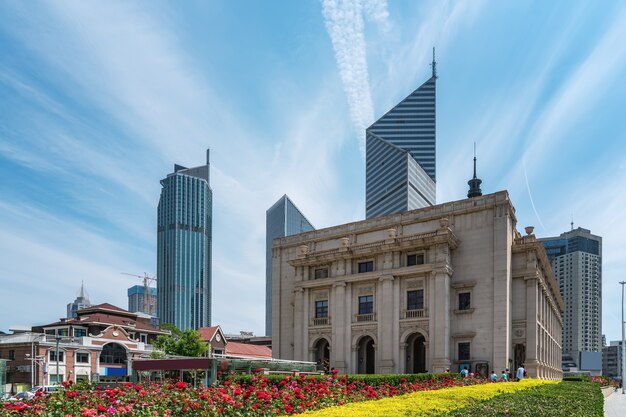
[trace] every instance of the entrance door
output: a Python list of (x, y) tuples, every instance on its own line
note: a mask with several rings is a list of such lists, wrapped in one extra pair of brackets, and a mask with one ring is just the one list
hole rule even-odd
[(423, 335), (419, 333), (414, 333), (407, 339), (406, 362), (406, 373), (424, 373), (426, 369), (425, 339)]
[(358, 372), (361, 374), (371, 374), (375, 373), (375, 357), (376, 353), (373, 339), (369, 336), (365, 336), (359, 341), (358, 348)]

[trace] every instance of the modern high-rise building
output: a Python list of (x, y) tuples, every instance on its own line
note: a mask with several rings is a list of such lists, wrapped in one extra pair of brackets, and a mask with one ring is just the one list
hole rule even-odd
[(432, 76), (423, 84), (379, 119), (366, 130), (366, 219), (432, 206), (436, 203), (436, 66), (433, 50)]
[(76, 312), (81, 309), (90, 307), (92, 305), (90, 301), (89, 296), (84, 287), (84, 283), (81, 282), (81, 287), (74, 302), (67, 304), (67, 311), (66, 318), (73, 318), (77, 317)]
[(211, 320), (212, 194), (209, 178), (209, 150), (207, 150), (205, 165), (192, 168), (174, 165), (174, 171), (161, 181), (162, 188), (158, 206), (157, 285), (157, 314), (160, 322), (173, 324), (182, 330), (211, 326)]
[(129, 288), (127, 292), (128, 296), (128, 311), (133, 312), (141, 312), (152, 316), (156, 316), (157, 292), (156, 288), (152, 287), (147, 288), (142, 285), (136, 285)]
[(266, 211), (266, 335), (271, 335), (272, 327), (272, 246), (274, 239), (313, 230), (315, 229), (302, 213), (289, 198), (286, 194)]
[(570, 355), (577, 363), (581, 352), (602, 352), (602, 237), (591, 234), (590, 230), (572, 227), (571, 231), (563, 233), (559, 236), (541, 239), (544, 245), (553, 269), (560, 291), (565, 303), (565, 310), (563, 314), (563, 336), (562, 341), (563, 355)]

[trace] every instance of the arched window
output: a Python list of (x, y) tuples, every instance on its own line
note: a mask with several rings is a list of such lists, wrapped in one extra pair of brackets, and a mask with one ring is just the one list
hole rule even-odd
[(126, 349), (122, 345), (115, 343), (109, 343), (104, 346), (100, 356), (100, 363), (107, 364), (122, 364), (126, 363), (127, 357)]

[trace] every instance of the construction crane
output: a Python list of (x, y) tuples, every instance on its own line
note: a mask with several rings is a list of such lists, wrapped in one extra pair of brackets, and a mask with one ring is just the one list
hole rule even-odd
[(155, 316), (153, 297), (149, 297), (150, 282), (156, 282), (156, 277), (152, 276), (149, 276), (145, 271), (143, 275), (141, 275), (123, 272), (121, 274), (132, 276), (143, 280), (144, 291), (143, 296), (143, 308), (147, 310), (146, 313)]

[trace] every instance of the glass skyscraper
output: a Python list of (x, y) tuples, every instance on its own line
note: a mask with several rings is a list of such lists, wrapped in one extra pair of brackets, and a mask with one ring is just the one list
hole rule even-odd
[(436, 195), (436, 65), (433, 58), (433, 70), (432, 77), (373, 124), (366, 131), (366, 219), (435, 205)]
[(302, 213), (289, 198), (286, 194), (266, 211), (266, 335), (271, 335), (272, 331), (272, 246), (274, 239), (313, 230), (315, 229)]
[(559, 236), (540, 239), (543, 243), (552, 266), (564, 302), (562, 350), (564, 355), (569, 355), (578, 363), (580, 352), (602, 352), (602, 238), (592, 234), (588, 229), (579, 228), (563, 233)]
[(207, 150), (206, 165), (191, 168), (175, 165), (174, 171), (161, 181), (162, 189), (158, 205), (157, 286), (157, 314), (160, 322), (173, 324), (182, 330), (211, 326), (211, 279), (212, 227), (212, 191), (209, 184), (209, 150)]

